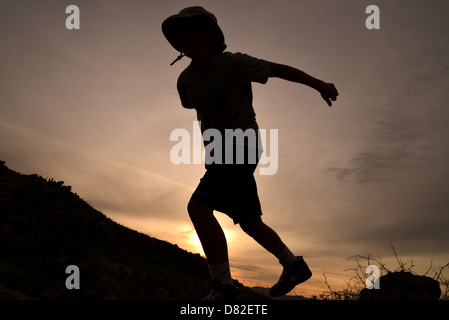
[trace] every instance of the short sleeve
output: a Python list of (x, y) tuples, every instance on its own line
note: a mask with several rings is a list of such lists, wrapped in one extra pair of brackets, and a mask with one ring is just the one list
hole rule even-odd
[(269, 75), (269, 62), (265, 60), (261, 59), (255, 58), (246, 54), (239, 53), (235, 53), (234, 55), (235, 62), (238, 67), (238, 69), (242, 76), (244, 80), (252, 82), (256, 82), (264, 84), (268, 81)]

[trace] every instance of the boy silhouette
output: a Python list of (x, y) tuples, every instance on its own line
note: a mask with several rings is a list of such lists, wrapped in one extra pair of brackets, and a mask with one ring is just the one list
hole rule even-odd
[[(317, 79), (295, 68), (255, 58), (245, 54), (225, 52), (226, 46), (224, 36), (215, 16), (200, 6), (184, 8), (177, 14), (169, 17), (162, 23), (162, 32), (169, 42), (180, 54), (173, 64), (184, 56), (191, 58), (191, 63), (178, 77), (177, 88), (183, 108), (195, 109), (203, 133), (208, 129), (215, 129), (221, 131), (223, 138), (225, 129), (241, 129), (247, 132), (253, 130), (257, 132), (258, 128), (252, 103), (252, 95), (251, 82), (266, 83), (270, 77), (276, 77), (306, 85), (317, 90), (330, 107), (339, 95), (334, 85)], [(213, 152), (222, 152), (222, 158), (215, 156), (212, 163), (206, 162), (206, 172), (188, 203), (187, 210), (202, 245), (213, 279), (213, 287), (206, 299), (219, 300), (237, 300), (240, 296), (240, 290), (233, 286), (230, 272), (226, 238), (220, 225), (213, 214), (214, 210), (225, 213), (251, 237), (279, 260), (283, 270), (278, 282), (269, 290), (272, 297), (284, 295), (289, 292), (297, 285), (309, 279), (312, 274), (302, 256), (295, 256), (283, 242), (277, 233), (261, 220), (262, 211), (253, 174), (262, 151), (258, 141), (243, 141), (244, 148), (239, 150), (236, 141), (223, 141), (223, 150), (213, 149)], [(243, 163), (237, 159), (241, 154), (244, 149)], [(205, 147), (211, 142), (203, 136)], [(225, 145), (232, 145), (231, 149), (224, 148)]]

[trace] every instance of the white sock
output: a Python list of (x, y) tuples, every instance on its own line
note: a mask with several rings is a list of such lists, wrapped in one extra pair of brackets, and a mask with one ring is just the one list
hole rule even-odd
[(287, 246), (284, 246), (283, 250), (277, 255), (276, 256), (279, 260), (280, 264), (285, 267), (289, 266), (293, 261), (297, 260), (297, 257), (291, 252)]
[(213, 266), (209, 265), (209, 269), (210, 269), (212, 276), (214, 280), (218, 280), (222, 285), (225, 285), (232, 284), (232, 280), (230, 270), (229, 263), (228, 261), (223, 263), (216, 265)]

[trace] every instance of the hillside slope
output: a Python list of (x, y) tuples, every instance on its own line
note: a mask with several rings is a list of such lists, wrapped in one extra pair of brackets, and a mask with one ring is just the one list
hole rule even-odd
[[(199, 299), (208, 293), (211, 283), (208, 267), (204, 258), (181, 249), (175, 245), (148, 236), (120, 225), (93, 208), (61, 182), (45, 179), (37, 175), (22, 175), (9, 169), (0, 160), (0, 277), (0, 285), (30, 297), (43, 299)], [(80, 271), (80, 289), (67, 290), (65, 283), (67, 278), (66, 269), (68, 265), (77, 265)], [(247, 299), (262, 298), (245, 287), (243, 294)]]

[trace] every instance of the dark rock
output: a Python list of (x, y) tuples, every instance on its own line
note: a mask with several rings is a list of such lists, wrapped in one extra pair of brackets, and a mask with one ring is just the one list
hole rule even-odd
[(380, 289), (366, 289), (361, 290), (359, 299), (362, 300), (435, 300), (439, 299), (441, 292), (439, 282), (429, 277), (416, 275), (409, 272), (402, 271), (398, 272), (392, 272), (380, 277)]

